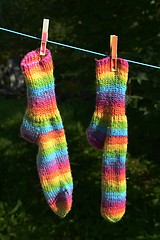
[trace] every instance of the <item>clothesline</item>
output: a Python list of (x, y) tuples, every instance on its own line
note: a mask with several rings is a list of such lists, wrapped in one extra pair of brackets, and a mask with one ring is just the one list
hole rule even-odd
[[(69, 48), (85, 52), (97, 55), (106, 57), (108, 55), (104, 54), (97, 52), (81, 48), (70, 45), (57, 42), (49, 40), (47, 40), (47, 42), (53, 44)], [(12, 33), (26, 37), (41, 41), (41, 38), (36, 37), (31, 35), (26, 34), (12, 30), (0, 27), (0, 30)], [(160, 67), (158, 66), (153, 65), (144, 63), (131, 60), (125, 59), (127, 61), (131, 63), (132, 63), (144, 66), (153, 68), (160, 69)]]

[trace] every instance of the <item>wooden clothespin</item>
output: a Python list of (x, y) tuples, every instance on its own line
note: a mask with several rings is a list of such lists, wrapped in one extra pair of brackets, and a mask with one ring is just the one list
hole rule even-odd
[(41, 43), (40, 52), (40, 56), (44, 56), (46, 53), (46, 48), (48, 37), (49, 20), (50, 19), (43, 19), (43, 25), (42, 30)]
[(114, 35), (110, 35), (110, 55), (111, 61), (110, 70), (112, 71), (116, 71), (117, 69), (117, 48), (118, 40), (118, 36)]

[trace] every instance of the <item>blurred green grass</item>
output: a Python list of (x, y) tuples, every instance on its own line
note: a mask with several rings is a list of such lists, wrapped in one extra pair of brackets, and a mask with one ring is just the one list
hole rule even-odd
[(1, 173), (0, 184), (1, 193), (0, 198), (0, 240), (26, 240), (30, 239), (49, 240), (53, 239), (56, 240), (63, 239), (68, 240), (72, 239), (79, 240), (92, 240), (96, 239), (119, 240), (160, 240), (160, 219), (159, 215), (160, 209), (160, 189), (159, 168), (155, 163), (143, 158), (139, 159), (133, 157), (128, 154), (127, 165), (127, 208), (126, 213), (120, 222), (113, 224), (106, 221), (100, 216), (101, 184), (101, 166), (102, 152), (96, 150), (87, 143), (85, 132), (89, 124), (94, 109), (93, 103), (87, 100), (73, 99), (58, 104), (61, 113), (65, 128), (74, 183), (73, 204), (71, 212), (63, 219), (58, 218), (49, 208), (44, 198), (40, 185), (36, 168), (36, 162), (37, 146), (27, 142), (20, 137), (19, 131), (26, 105), (26, 100), (22, 99), (10, 99), (0, 98), (0, 175)]

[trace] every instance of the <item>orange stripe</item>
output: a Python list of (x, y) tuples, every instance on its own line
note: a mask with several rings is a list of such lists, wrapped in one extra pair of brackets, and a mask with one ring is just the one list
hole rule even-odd
[(124, 215), (125, 211), (125, 207), (124, 207), (117, 209), (116, 207), (114, 208), (112, 207), (111, 209), (102, 207), (102, 211), (104, 215), (108, 216), (113, 219), (113, 218), (117, 218), (117, 219)]
[(97, 112), (101, 114), (103, 113), (103, 116), (105, 114), (109, 115), (107, 114), (111, 114), (123, 116), (125, 115), (125, 108), (121, 107), (113, 106), (115, 107), (111, 106), (113, 107), (107, 107), (105, 110), (103, 106), (98, 106)]
[(127, 144), (128, 142), (128, 137), (126, 136), (116, 136), (118, 137), (114, 136), (112, 137), (107, 137), (106, 140), (107, 144)]
[(103, 182), (107, 184), (107, 182), (110, 182), (111, 184), (111, 181), (116, 182), (120, 183), (118, 184), (120, 185), (124, 184), (125, 178), (126, 180), (126, 176), (127, 175), (123, 174), (118, 175), (118, 176), (112, 173), (113, 174), (104, 174), (102, 175), (103, 181)]
[(47, 105), (43, 107), (44, 106), (38, 106), (30, 108), (30, 110), (29, 110), (32, 114), (36, 115), (41, 114), (39, 115), (47, 114), (47, 115), (51, 113), (53, 114), (53, 111), (54, 113), (57, 109), (57, 105), (55, 101), (54, 103), (48, 104)]

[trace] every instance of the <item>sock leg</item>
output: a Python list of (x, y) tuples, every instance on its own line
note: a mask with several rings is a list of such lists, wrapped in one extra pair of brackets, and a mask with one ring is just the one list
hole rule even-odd
[(121, 59), (118, 59), (118, 69), (114, 77), (110, 86), (110, 93), (107, 97), (108, 107), (105, 109), (107, 118), (107, 123), (106, 138), (104, 144), (104, 148), (102, 164), (102, 189), (101, 212), (102, 216), (106, 219), (112, 222), (116, 222), (120, 220), (125, 213), (126, 197), (126, 169), (125, 165), (126, 161), (127, 145), (128, 140), (127, 137), (127, 118), (125, 114), (125, 95), (128, 73), (128, 67), (127, 62)]
[(21, 128), (21, 136), (27, 140), (36, 143), (39, 147), (37, 158), (37, 167), (43, 191), (47, 201), (52, 210), (59, 216), (63, 217), (68, 213), (71, 208), (72, 202), (72, 196), (73, 186), (70, 166), (67, 145), (62, 120), (57, 106), (54, 88), (53, 63), (49, 50), (46, 51), (46, 55), (44, 57), (40, 57), (38, 50), (28, 53), (21, 62), (21, 67), (26, 80), (27, 90), (27, 108)]
[(125, 136), (120, 136), (119, 137), (118, 132), (116, 136), (109, 137), (107, 138), (105, 143), (103, 156), (102, 167), (102, 192), (101, 209), (101, 213), (104, 218), (112, 222), (116, 222), (120, 220), (121, 219), (125, 212), (126, 198), (126, 167), (125, 167), (127, 147), (127, 137)]
[(37, 166), (40, 179), (43, 191), (46, 199), (49, 205), (54, 212), (61, 217), (65, 217), (66, 214), (70, 211), (72, 203), (72, 196), (73, 186), (70, 166), (68, 156), (66, 141), (63, 128), (60, 130), (54, 130), (48, 133), (40, 135), (39, 142), (39, 152), (37, 156)]

